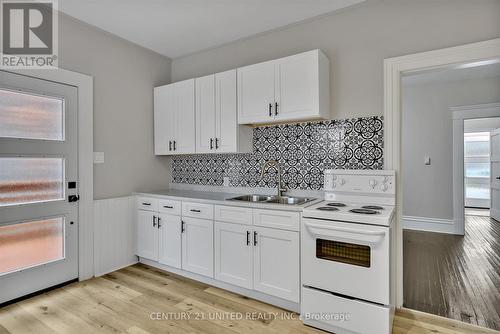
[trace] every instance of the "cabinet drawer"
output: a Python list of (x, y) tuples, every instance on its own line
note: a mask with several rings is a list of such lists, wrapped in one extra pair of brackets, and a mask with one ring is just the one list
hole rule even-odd
[(181, 215), (181, 201), (170, 200), (164, 199), (160, 199), (158, 202), (158, 210), (159, 212), (171, 214), (176, 215)]
[(214, 207), (212, 204), (208, 204), (189, 202), (182, 202), (182, 216), (189, 217), (197, 218), (208, 219), (212, 220), (214, 216)]
[(136, 197), (136, 201), (137, 209), (149, 211), (158, 211), (158, 200), (159, 199), (140, 196)]
[(215, 220), (218, 221), (231, 223), (240, 224), (252, 225), (253, 217), (252, 209), (250, 208), (236, 207), (215, 205)]
[(300, 214), (297, 212), (291, 212), (283, 211), (271, 210), (253, 209), (253, 224), (259, 226), (269, 227), (287, 230), (299, 231), (300, 221)]

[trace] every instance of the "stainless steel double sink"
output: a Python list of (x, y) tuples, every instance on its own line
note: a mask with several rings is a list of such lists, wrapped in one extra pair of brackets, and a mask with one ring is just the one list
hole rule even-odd
[(254, 195), (244, 195), (230, 198), (226, 200), (237, 201), (257, 203), (269, 203), (289, 205), (298, 205), (306, 203), (315, 200), (315, 198), (300, 197), (284, 196), (276, 196), (258, 195), (252, 194)]

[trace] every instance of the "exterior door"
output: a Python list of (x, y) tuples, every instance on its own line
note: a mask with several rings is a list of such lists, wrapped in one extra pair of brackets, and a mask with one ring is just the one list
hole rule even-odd
[(66, 85), (6, 72), (0, 71), (0, 303), (77, 278), (78, 274), (78, 204), (76, 196), (70, 201), (68, 196), (77, 194), (78, 185), (77, 162), (77, 88)]
[(253, 288), (253, 244), (251, 238), (251, 227), (247, 225), (231, 224), (229, 223), (215, 222), (215, 278), (222, 281), (249, 289)]
[(490, 197), (491, 199), (490, 214), (493, 219), (500, 221), (500, 129), (497, 129), (491, 132), (490, 142), (491, 162), (491, 190)]
[(159, 233), (159, 248), (158, 261), (163, 264), (178, 268), (181, 268), (181, 253), (182, 249), (181, 244), (181, 217), (179, 216), (164, 214), (160, 214), (158, 223)]
[(158, 261), (158, 240), (157, 213), (142, 210), (138, 210), (137, 225), (137, 255), (144, 258), (155, 261)]

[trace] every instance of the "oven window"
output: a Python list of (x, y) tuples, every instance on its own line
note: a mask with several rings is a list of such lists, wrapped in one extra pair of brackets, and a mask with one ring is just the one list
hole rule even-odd
[(369, 246), (321, 239), (316, 239), (316, 257), (321, 259), (365, 267), (370, 267), (370, 255), (371, 251)]

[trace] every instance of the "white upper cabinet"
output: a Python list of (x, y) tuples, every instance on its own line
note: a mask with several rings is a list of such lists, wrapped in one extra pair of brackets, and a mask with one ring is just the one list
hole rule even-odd
[(239, 68), (237, 69), (238, 81), (238, 115), (240, 124), (252, 124), (271, 121), (274, 114), (275, 92), (275, 62), (271, 61)]
[(186, 154), (195, 153), (195, 103), (194, 99), (195, 95), (195, 83), (194, 79), (187, 80), (154, 88), (154, 123), (155, 155), (161, 155)]
[(238, 68), (238, 112), (240, 124), (256, 124), (329, 118), (329, 62), (326, 56), (319, 50), (311, 51), (291, 56), (246, 67)]
[(196, 79), (196, 153), (225, 153), (250, 152), (252, 148), (251, 128), (238, 125), (237, 115), (236, 69), (207, 76)]
[(211, 75), (195, 79), (196, 83), (196, 152), (201, 153), (208, 153), (213, 151), (215, 147), (215, 141), (216, 133), (215, 129), (216, 119), (215, 90), (215, 75)]
[(156, 155), (172, 154), (172, 141), (175, 136), (174, 131), (175, 131), (174, 102), (174, 85), (164, 85), (166, 86), (154, 87), (154, 151)]

